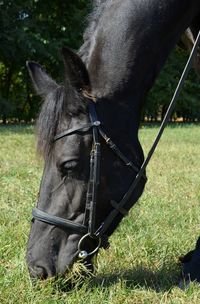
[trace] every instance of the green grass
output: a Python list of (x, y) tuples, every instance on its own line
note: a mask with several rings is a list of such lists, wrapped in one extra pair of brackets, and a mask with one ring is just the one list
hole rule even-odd
[[(42, 165), (35, 155), (35, 140), (32, 127), (17, 127), (13, 126), (5, 127), (0, 127), (0, 281), (0, 303), (85, 303), (134, 304), (145, 303), (196, 304), (200, 302), (200, 288), (194, 284), (186, 291), (182, 291), (177, 288), (180, 272), (178, 257), (193, 248), (200, 231), (200, 126), (196, 125), (172, 126), (167, 128), (147, 171), (149, 179), (143, 196), (111, 238), (111, 248), (107, 251), (101, 251), (98, 260), (98, 270), (95, 278), (87, 282), (80, 288), (76, 288), (72, 291), (64, 292), (59, 289), (59, 285), (49, 281), (40, 282), (34, 286), (30, 281), (25, 261), (26, 245), (29, 233), (31, 210), (36, 201), (42, 170)], [(145, 152), (147, 152), (158, 130), (158, 127), (143, 127), (140, 132), (140, 136)]]

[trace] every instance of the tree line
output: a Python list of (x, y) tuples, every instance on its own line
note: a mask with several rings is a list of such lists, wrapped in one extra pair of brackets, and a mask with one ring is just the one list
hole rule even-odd
[[(82, 33), (87, 24), (86, 17), (91, 8), (91, 0), (56, 0), (47, 2), (40, 0), (2, 0), (0, 3), (0, 104), (0, 122), (5, 123), (9, 121), (16, 122), (30, 122), (36, 118), (40, 107), (40, 101), (33, 93), (29, 78), (25, 64), (26, 60), (33, 60), (42, 63), (53, 77), (59, 81), (63, 74), (61, 60), (59, 53), (59, 49), (64, 45), (71, 47), (73, 49), (78, 49), (82, 42)], [(162, 116), (171, 96), (182, 70), (187, 57), (187, 53), (179, 48), (177, 48), (168, 61), (164, 69), (150, 93), (146, 103), (143, 118), (155, 121)], [(200, 112), (198, 107), (198, 103), (200, 92), (200, 84), (195, 73), (191, 72), (177, 105), (173, 118), (182, 117), (187, 121), (200, 121)]]
[[(188, 58), (189, 54), (187, 51), (177, 46), (169, 58), (165, 66), (160, 75), (157, 79), (155, 84), (148, 96), (143, 115), (143, 118), (150, 121), (156, 121), (163, 118), (170, 101), (173, 95)], [(184, 84), (184, 86), (177, 101), (174, 112), (171, 118), (171, 120), (177, 121), (190, 122), (200, 121), (200, 111), (199, 107), (200, 103), (200, 79), (195, 72), (192, 68)]]
[(78, 49), (82, 41), (82, 31), (85, 26), (84, 21), (87, 14), (90, 8), (90, 4), (88, 0), (64, 0), (45, 1), (39, 0), (2, 0), (0, 3), (0, 95), (0, 118), (4, 123), (9, 120), (24, 121), (28, 122), (35, 118), (37, 114), (39, 106), (39, 100), (33, 95), (25, 63), (27, 60), (40, 61), (53, 76), (58, 79), (62, 74), (60, 60), (59, 50), (64, 44), (74, 49)]

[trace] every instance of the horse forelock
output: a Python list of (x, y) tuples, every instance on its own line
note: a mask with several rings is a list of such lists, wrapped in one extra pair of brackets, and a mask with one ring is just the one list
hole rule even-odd
[(38, 153), (43, 155), (45, 159), (50, 153), (54, 136), (63, 111), (64, 99), (64, 87), (60, 86), (58, 86), (54, 91), (50, 92), (43, 102), (40, 113), (39, 114), (36, 126), (37, 135), (38, 139), (37, 144), (37, 149)]
[(44, 101), (42, 105), (41, 110), (38, 117), (36, 127), (38, 141), (37, 139), (37, 152), (41, 155), (46, 159), (51, 155), (53, 145), (53, 141), (58, 129), (59, 124), (61, 124), (62, 120), (73, 115), (78, 115), (81, 111), (81, 113), (86, 112), (87, 108), (87, 101), (85, 97), (81, 94), (72, 88), (67, 90), (66, 91), (64, 86), (58, 86), (54, 91), (50, 92)]

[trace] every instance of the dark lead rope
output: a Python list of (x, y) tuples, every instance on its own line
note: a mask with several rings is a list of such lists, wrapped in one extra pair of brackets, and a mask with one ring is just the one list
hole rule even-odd
[(141, 177), (139, 176), (143, 174), (143, 173), (149, 162), (157, 146), (165, 128), (172, 113), (174, 109), (177, 100), (180, 94), (180, 92), (188, 75), (190, 69), (192, 64), (192, 61), (194, 57), (198, 47), (200, 43), (200, 30), (199, 32), (188, 60), (182, 74), (176, 89), (166, 113), (164, 118), (161, 124), (161, 126), (157, 136), (148, 154), (148, 155), (143, 164), (138, 175), (139, 175), (136, 179)]

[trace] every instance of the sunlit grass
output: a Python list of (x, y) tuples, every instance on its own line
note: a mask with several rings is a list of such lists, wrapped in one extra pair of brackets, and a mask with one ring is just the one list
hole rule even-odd
[[(25, 261), (26, 247), (29, 231), (31, 212), (36, 200), (42, 171), (42, 162), (35, 156), (35, 141), (32, 127), (0, 127), (0, 252), (0, 303), (92, 303), (124, 304), (129, 303), (184, 303), (197, 304), (200, 300), (200, 288), (194, 283), (185, 293), (177, 288), (180, 272), (178, 257), (194, 247), (195, 242), (199, 235), (200, 225), (200, 125), (188, 125), (186, 126), (171, 126), (167, 128), (147, 171), (149, 179), (143, 196), (131, 211), (129, 217), (125, 218), (111, 239), (111, 248), (106, 251), (102, 250), (98, 259), (98, 269), (95, 278), (90, 278), (83, 284), (74, 284), (73, 290), (64, 291), (65, 282), (60, 279), (56, 282), (52, 280), (38, 282), (33, 285), (30, 281)], [(145, 127), (139, 132), (146, 154), (158, 130), (158, 127)], [(81, 270), (78, 265), (75, 274)]]

